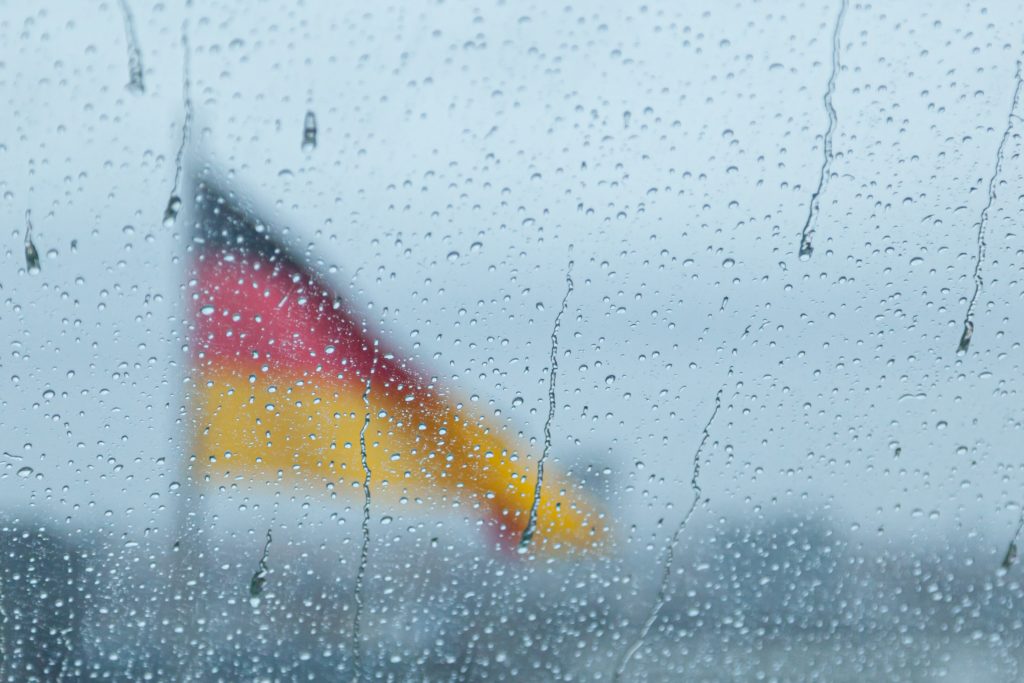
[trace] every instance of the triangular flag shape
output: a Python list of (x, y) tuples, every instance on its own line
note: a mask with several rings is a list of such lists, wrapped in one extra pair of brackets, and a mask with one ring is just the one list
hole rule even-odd
[[(536, 460), (513, 435), (471, 412), (424, 368), (402, 357), (326, 280), (289, 251), (285, 242), (241, 198), (223, 189), (215, 178), (205, 176), (195, 187), (188, 287), (195, 467), (193, 476), (215, 483), (242, 477), (249, 481), (285, 481), (320, 489), (328, 496), (362, 492), (364, 465), (370, 470), (373, 496), (478, 510), (507, 547), (516, 547), (528, 523), (535, 492)], [(606, 537), (606, 519), (588, 498), (549, 465), (545, 472), (531, 547), (550, 552), (570, 552), (597, 547)]]

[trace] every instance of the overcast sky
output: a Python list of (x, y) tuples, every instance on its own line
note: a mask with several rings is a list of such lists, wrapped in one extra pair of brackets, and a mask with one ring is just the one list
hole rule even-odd
[[(395, 343), (531, 437), (540, 438), (547, 409), (548, 341), (572, 251), (574, 288), (562, 326), (554, 455), (563, 467), (611, 469), (610, 484), (597, 488), (622, 530), (637, 522), (643, 539), (661, 517), (676, 519), (689, 501), (693, 454), (721, 389), (722, 408), (710, 429), (700, 481), (710, 501), (693, 524), (705, 527), (721, 516), (768, 515), (798, 507), (865, 531), (938, 538), (955, 526), (1000, 538), (1013, 531), (1024, 492), (1020, 450), (1021, 296), (1019, 119), (1009, 119), (1022, 27), (1014, 2), (942, 7), (941, 18), (911, 2), (850, 5), (841, 33), (830, 172), (822, 194), (812, 259), (800, 261), (796, 250), (822, 159), (835, 4), (707, 2), (662, 9), (640, 4), (417, 3), (409, 6), (267, 1), (242, 14), (214, 2), (187, 9), (194, 119), (188, 159), (207, 158), (308, 252), (339, 290), (370, 310)], [(134, 536), (166, 522), (183, 447), (182, 299), (188, 207), (173, 228), (162, 225), (183, 121), (181, 28), (187, 12), (176, 3), (133, 2), (146, 91), (131, 93), (123, 20), (117, 2), (9, 4), (0, 13), (0, 192), (0, 329), (2, 333), (0, 507), (89, 528), (102, 525)], [(977, 226), (1008, 120), (1013, 122), (986, 229), (987, 251), (970, 350), (956, 355), (977, 249)], [(27, 274), (23, 246), (26, 209), (30, 209), (43, 270)], [(318, 117), (317, 149), (300, 148), (306, 110)]]

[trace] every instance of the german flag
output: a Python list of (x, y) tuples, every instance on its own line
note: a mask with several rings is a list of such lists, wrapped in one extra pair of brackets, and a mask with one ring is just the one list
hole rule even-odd
[[(366, 464), (370, 472), (374, 499), (399, 499), (442, 508), (471, 509), (488, 520), (492, 530), (509, 547), (518, 544), (528, 524), (535, 494), (536, 456), (505, 429), (473, 413), (425, 369), (406, 359), (375, 332), (369, 321), (294, 253), (243, 199), (220, 188), (214, 179), (197, 182), (188, 281), (192, 399), (195, 427), (193, 476), (214, 484), (236, 481), (283, 482), (319, 489), (329, 497), (361, 493)], [(578, 489), (549, 466), (543, 479), (530, 548), (563, 554), (597, 547), (607, 533), (603, 516)]]

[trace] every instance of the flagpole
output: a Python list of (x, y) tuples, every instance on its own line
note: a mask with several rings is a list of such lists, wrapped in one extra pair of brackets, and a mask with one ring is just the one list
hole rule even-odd
[[(200, 649), (197, 613), (199, 606), (197, 598), (202, 589), (200, 583), (205, 575), (200, 566), (206, 555), (202, 527), (204, 497), (193, 479), (193, 465), (199, 454), (191, 452), (194, 412), (191, 405), (193, 387), (191, 373), (187, 370), (182, 374), (181, 417), (177, 427), (179, 443), (189, 444), (176, 452), (177, 468), (177, 504), (175, 508), (171, 541), (168, 584), (172, 587), (171, 636), (173, 655), (182, 668), (178, 677), (182, 681), (192, 681)], [(198, 186), (190, 153), (187, 165), (189, 171), (185, 176), (184, 209), (186, 244), (186, 253), (191, 246), (194, 224), (200, 214), (195, 210), (194, 201)], [(186, 341), (185, 354), (191, 353), (188, 323), (189, 305), (187, 299), (178, 301)], [(197, 642), (194, 646), (188, 641), (194, 627)], [(190, 267), (189, 255), (185, 253), (186, 273)]]

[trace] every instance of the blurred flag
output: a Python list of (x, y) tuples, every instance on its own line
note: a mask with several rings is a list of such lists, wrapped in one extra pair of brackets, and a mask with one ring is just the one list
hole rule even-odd
[[(386, 340), (380, 339), (365, 316), (337, 294), (325, 280), (302, 263), (243, 200), (219, 188), (213, 179), (204, 179), (196, 187), (188, 289), (196, 456), (194, 476), (217, 486), (235, 481), (286, 481), (324, 491), (328, 495), (361, 495), (364, 474), (360, 436), (363, 431), (373, 497), (476, 511), (510, 547), (518, 542), (527, 523), (534, 495), (536, 460), (507, 430), (471, 413), (424, 368), (402, 358)], [(595, 506), (573, 485), (549, 466), (545, 473), (532, 546), (548, 552), (576, 551), (597, 546), (605, 535), (606, 522)]]

